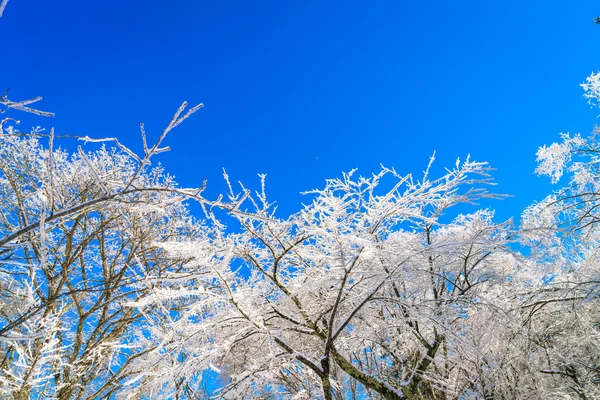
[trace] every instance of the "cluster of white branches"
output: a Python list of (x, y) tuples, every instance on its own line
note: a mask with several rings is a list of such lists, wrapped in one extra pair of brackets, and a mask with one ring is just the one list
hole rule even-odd
[[(78, 138), (89, 144), (71, 153), (58, 148), (54, 131), (19, 132), (13, 119), (6, 117), (0, 124), (0, 397), (18, 399), (181, 398), (264, 399), (461, 399), (600, 398), (599, 239), (600, 172), (598, 167), (600, 144), (596, 136), (562, 135), (562, 141), (539, 149), (537, 173), (550, 176), (555, 183), (568, 174), (566, 186), (525, 210), (519, 228), (510, 221), (495, 221), (494, 212), (477, 204), (502, 196), (494, 193), (489, 164), (465, 159), (434, 178), (433, 156), (421, 175), (400, 174), (390, 167), (366, 177), (353, 170), (306, 194), (308, 203), (292, 215), (281, 217), (268, 196), (264, 174), (257, 192), (236, 186), (224, 175), (229, 191), (212, 202), (203, 197), (204, 184), (198, 189), (180, 188), (172, 177), (150, 161), (168, 148), (163, 143), (169, 132), (200, 108), (183, 104), (154, 144), (150, 145), (142, 123), (143, 155), (136, 154), (115, 139)], [(50, 115), (29, 107), (40, 99), (12, 102), (4, 95), (0, 102), (6, 109)], [(187, 200), (199, 202), (205, 211), (202, 219), (190, 216)], [(598, 99), (596, 74), (584, 86), (588, 98)]]

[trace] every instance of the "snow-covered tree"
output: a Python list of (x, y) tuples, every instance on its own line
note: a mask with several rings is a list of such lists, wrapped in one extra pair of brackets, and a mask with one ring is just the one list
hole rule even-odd
[[(599, 132), (596, 127), (589, 137), (579, 135), (561, 134), (561, 141), (539, 149), (537, 174), (550, 176), (553, 183), (566, 182), (562, 187), (525, 211), (523, 218), (521, 238), (532, 250), (528, 256), (529, 274), (531, 285), (530, 289), (522, 292), (520, 309), (523, 327), (527, 329), (521, 332), (523, 358), (521, 362), (528, 369), (537, 393), (549, 398), (570, 398), (591, 399), (600, 397), (600, 277), (599, 257), (600, 253), (600, 215), (598, 209), (600, 205), (600, 170), (598, 166), (600, 150)], [(599, 74), (592, 74), (582, 86), (591, 105), (598, 105), (599, 95)]]
[(244, 204), (230, 212), (239, 231), (213, 219), (201, 237), (181, 242), (166, 243), (162, 247), (178, 259), (191, 259), (180, 272), (152, 278), (154, 299), (165, 306), (160, 317), (170, 321), (162, 327), (165, 347), (143, 360), (151, 365), (164, 364), (152, 378), (157, 386), (140, 387), (140, 393), (162, 389), (172, 396), (178, 391), (177, 382), (187, 382), (186, 391), (200, 383), (203, 370), (217, 371), (224, 384), (218, 395), (224, 398), (258, 398), (266, 393), (285, 398), (346, 398), (351, 393), (394, 399), (453, 395), (462, 396), (470, 390), (462, 365), (461, 349), (472, 346), (481, 334), (468, 326), (481, 313), (491, 320), (500, 308), (504, 287), (515, 272), (516, 260), (507, 246), (513, 234), (510, 222), (493, 223), (493, 212), (484, 209), (450, 219), (450, 208), (492, 196), (485, 189), (490, 183), (487, 164), (465, 160), (438, 179), (431, 179), (427, 171), (419, 181), (386, 168), (372, 177), (357, 177), (355, 172), (328, 181), (324, 189), (312, 191), (313, 201), (288, 218), (278, 218), (265, 193), (264, 176), (262, 190), (252, 196), (245, 188), (240, 194), (229, 192), (229, 201)]
[[(193, 236), (194, 225), (182, 200), (192, 197), (201, 200), (201, 190), (179, 189), (174, 180), (159, 167), (148, 168), (152, 156), (166, 150), (161, 144), (168, 132), (199, 108), (195, 107), (185, 112), (185, 102), (154, 145), (147, 146), (143, 126), (144, 154), (141, 158), (114, 139), (95, 140), (83, 137), (86, 142), (113, 142), (118, 147), (85, 151), (80, 147), (74, 155), (57, 148), (54, 132), (47, 134), (40, 130), (26, 133), (19, 132), (7, 117), (0, 126), (0, 297), (0, 396), (4, 398), (107, 398), (129, 386), (129, 377), (134, 371), (128, 369), (134, 359), (154, 348), (146, 345), (144, 308), (133, 309), (126, 304), (147, 296), (148, 290), (137, 287), (136, 283), (151, 273), (160, 275), (160, 271), (177, 267), (179, 260), (167, 259), (158, 242)], [(4, 97), (4, 105), (27, 112), (29, 102), (10, 102)]]

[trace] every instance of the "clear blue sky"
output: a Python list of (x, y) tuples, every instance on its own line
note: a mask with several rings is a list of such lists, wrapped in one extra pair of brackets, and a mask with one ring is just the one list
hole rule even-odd
[(437, 149), (438, 167), (452, 165), (456, 157), (470, 153), (474, 159), (490, 161), (497, 170), (498, 191), (517, 196), (496, 205), (501, 219), (520, 212), (525, 205), (546, 195), (546, 179), (533, 176), (536, 147), (557, 139), (559, 131), (590, 132), (600, 111), (588, 108), (579, 85), (590, 72), (600, 70), (600, 27), (591, 20), (600, 13), (600, 2), (594, 1), (268, 1), (74, 1), (10, 0), (0, 24), (1, 56), (0, 87), (10, 87), (13, 100), (44, 95), (40, 108), (57, 113), (55, 119), (24, 118), (25, 128), (34, 124), (56, 127), (57, 132), (95, 136), (116, 136), (135, 149), (141, 150), (138, 123), (145, 120), (150, 135), (156, 137), (181, 102), (205, 103), (205, 108), (180, 127), (167, 139), (174, 151), (158, 157), (183, 185), (193, 186), (208, 178), (211, 195), (224, 189), (220, 168), (225, 167), (233, 178), (257, 188), (256, 173), (267, 173), (272, 200), (278, 199), (283, 213), (298, 209), (301, 191), (321, 186), (324, 180), (356, 167), (365, 175), (377, 170), (380, 162), (403, 172), (422, 172), (432, 152)]

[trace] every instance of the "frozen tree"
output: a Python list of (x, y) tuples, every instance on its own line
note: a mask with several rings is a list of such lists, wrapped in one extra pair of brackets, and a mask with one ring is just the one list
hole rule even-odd
[(387, 399), (460, 397), (473, 390), (466, 382), (470, 377), (461, 365), (461, 349), (473, 347), (473, 340), (481, 340), (481, 333), (469, 328), (469, 322), (479, 318), (493, 319), (509, 276), (515, 272), (516, 261), (507, 246), (513, 234), (510, 223), (494, 223), (492, 211), (483, 210), (449, 219), (450, 208), (491, 196), (485, 188), (490, 183), (487, 164), (465, 160), (438, 179), (430, 179), (428, 170), (419, 181), (386, 168), (372, 177), (355, 177), (355, 172), (328, 181), (324, 189), (312, 191), (313, 201), (288, 218), (276, 218), (274, 205), (267, 200), (264, 184), (254, 196), (244, 189), (236, 195), (230, 184), (229, 201), (239, 204), (244, 197), (247, 205), (230, 211), (239, 232), (215, 220), (198, 239), (167, 243), (163, 247), (176, 259), (191, 259), (179, 273), (153, 278), (153, 299), (164, 306), (161, 318), (170, 320), (161, 333), (165, 347), (137, 360), (152, 365), (163, 364), (152, 379), (156, 385), (140, 387), (140, 393), (162, 390), (173, 397), (183, 387), (192, 392), (206, 370), (216, 371), (224, 383), (217, 395), (223, 398), (260, 398), (265, 393), (284, 398), (343, 398), (369, 395)]
[[(572, 398), (591, 399), (600, 397), (600, 302), (599, 233), (600, 173), (598, 167), (600, 146), (597, 127), (590, 136), (561, 134), (561, 142), (539, 149), (537, 174), (550, 176), (555, 184), (566, 174), (564, 186), (524, 213), (524, 236), (532, 247), (533, 253), (529, 261), (535, 264), (542, 279), (537, 288), (526, 296), (522, 307), (527, 328), (526, 336), (530, 350), (529, 364), (539, 375), (539, 385), (544, 388), (547, 395), (557, 398)], [(600, 92), (598, 88), (598, 74), (592, 74), (582, 86), (591, 105), (597, 105)]]
[[(0, 123), (0, 297), (0, 396), (8, 398), (106, 398), (119, 393), (130, 384), (129, 376), (135, 372), (129, 369), (134, 359), (152, 350), (145, 336), (144, 308), (133, 309), (126, 304), (144, 298), (149, 290), (137, 288), (136, 283), (150, 274), (160, 276), (160, 271), (177, 267), (179, 260), (168, 258), (156, 243), (195, 236), (191, 229), (196, 229), (182, 201), (190, 197), (203, 201), (200, 190), (181, 189), (160, 167), (149, 168), (152, 156), (168, 149), (161, 145), (166, 135), (202, 105), (185, 112), (185, 102), (154, 145), (148, 146), (142, 124), (144, 155), (139, 157), (116, 140), (81, 138), (87, 142), (107, 142), (117, 144), (114, 148), (101, 147), (92, 151), (78, 150), (74, 155), (56, 148), (54, 131), (47, 134), (38, 129), (25, 134), (17, 130), (9, 117)], [(10, 102), (4, 96), (3, 103), (10, 108), (39, 113), (27, 107), (31, 102)]]

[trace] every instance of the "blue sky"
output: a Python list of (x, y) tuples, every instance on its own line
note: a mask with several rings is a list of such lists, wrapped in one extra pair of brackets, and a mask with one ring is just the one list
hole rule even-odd
[(533, 176), (536, 147), (557, 140), (559, 132), (590, 132), (599, 110), (589, 110), (579, 85), (590, 72), (600, 70), (600, 27), (591, 20), (600, 13), (598, 1), (330, 1), (76, 1), (10, 0), (0, 24), (1, 55), (0, 88), (9, 87), (12, 100), (42, 95), (41, 108), (57, 113), (53, 120), (22, 116), (24, 128), (33, 125), (55, 126), (57, 132), (93, 136), (115, 136), (134, 149), (141, 150), (138, 123), (144, 121), (150, 136), (156, 137), (182, 101), (205, 103), (205, 108), (180, 127), (167, 140), (173, 151), (158, 158), (186, 186), (197, 186), (208, 177), (210, 197), (224, 189), (220, 171), (225, 166), (232, 178), (258, 188), (257, 173), (267, 173), (270, 197), (279, 201), (282, 214), (297, 210), (302, 199), (298, 192), (322, 186), (324, 180), (356, 167), (362, 175), (377, 171), (381, 162), (402, 172), (421, 172), (436, 149), (439, 170), (470, 153), (474, 159), (487, 161), (497, 168), (498, 191), (516, 196), (495, 205), (500, 219), (519, 214), (524, 206), (548, 193), (547, 179)]

